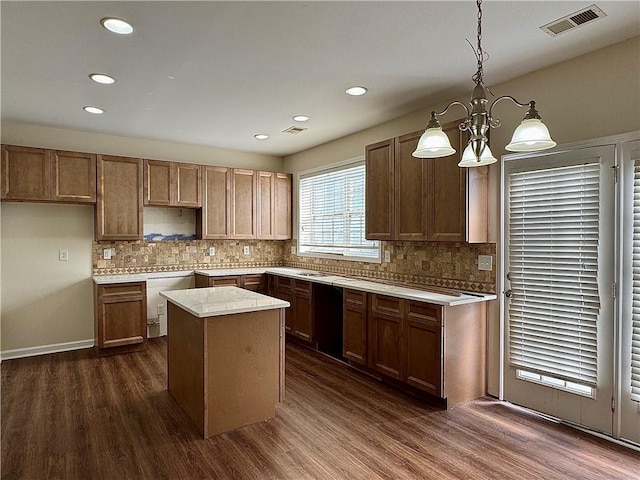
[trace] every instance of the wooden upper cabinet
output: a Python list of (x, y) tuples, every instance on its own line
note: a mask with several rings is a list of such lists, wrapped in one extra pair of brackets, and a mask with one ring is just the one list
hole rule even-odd
[(365, 224), (365, 237), (370, 240), (392, 240), (394, 236), (394, 153), (395, 147), (394, 138), (365, 147), (366, 178), (366, 201)]
[(443, 128), (456, 151), (455, 155), (434, 159), (419, 159), (412, 156), (423, 130), (367, 146), (365, 150), (366, 160), (366, 238), (382, 240), (458, 242), (483, 243), (488, 241), (488, 167), (464, 168), (457, 167), (469, 136), (459, 130), (460, 120), (446, 124)]
[(427, 239), (427, 165), (424, 160), (412, 156), (423, 132), (419, 131), (399, 137), (395, 139), (394, 173), (395, 179), (395, 239), (402, 241), (423, 241)]
[(254, 170), (236, 169), (232, 169), (231, 174), (231, 220), (230, 224), (231, 232), (231, 238), (240, 239), (252, 239), (256, 238), (256, 173)]
[(197, 208), (201, 206), (201, 175), (202, 167), (198, 165), (182, 163), (151, 160), (144, 160), (144, 205), (187, 207)]
[(258, 239), (277, 239), (279, 240), (291, 238), (291, 175), (283, 173), (268, 172), (261, 171), (257, 172), (256, 191), (256, 213), (257, 223), (256, 230)]
[(196, 225), (198, 237), (204, 239), (225, 239), (230, 237), (230, 204), (231, 170), (225, 167), (209, 166), (204, 166), (203, 181), (202, 181), (204, 201), (202, 209), (197, 211), (197, 218)]
[(97, 178), (96, 233), (96, 240), (138, 240), (142, 238), (143, 227), (142, 216), (142, 200), (143, 164), (142, 159), (99, 155), (97, 163)]
[(96, 203), (96, 155), (85, 153), (57, 151), (35, 148), (3, 145), (1, 162), (2, 176), (1, 196), (5, 200), (28, 201), (43, 201), (74, 203)]
[(461, 168), (457, 166), (467, 142), (468, 134), (460, 131), (458, 127), (460, 120), (443, 125), (443, 130), (448, 136), (457, 153), (451, 156), (427, 160), (427, 212), (428, 240), (446, 242), (488, 242), (488, 167)]

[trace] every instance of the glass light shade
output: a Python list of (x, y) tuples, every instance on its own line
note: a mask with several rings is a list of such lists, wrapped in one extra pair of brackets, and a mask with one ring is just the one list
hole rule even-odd
[(467, 145), (463, 153), (461, 161), (458, 163), (458, 167), (476, 167), (493, 164), (497, 162), (497, 159), (493, 156), (491, 151), (488, 145), (486, 145), (481, 156), (480, 161), (477, 160), (472, 150), (470, 145)]
[(524, 152), (544, 150), (556, 146), (556, 142), (551, 139), (549, 132), (547, 128), (539, 118), (524, 119), (516, 129), (510, 142), (505, 148), (510, 151), (517, 152)]
[(457, 151), (451, 146), (449, 139), (445, 133), (443, 132), (441, 127), (435, 128), (427, 128), (420, 138), (416, 149), (411, 155), (418, 158), (436, 158), (448, 156), (453, 154)]

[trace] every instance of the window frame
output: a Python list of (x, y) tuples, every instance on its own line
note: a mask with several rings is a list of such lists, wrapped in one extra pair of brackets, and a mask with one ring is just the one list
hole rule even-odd
[[(354, 166), (365, 165), (365, 157), (363, 155), (358, 157), (321, 166), (295, 173), (295, 200), (296, 204), (295, 213), (295, 237), (297, 245), (295, 254), (300, 257), (311, 258), (349, 261), (367, 263), (382, 263), (382, 245), (380, 241), (376, 240), (372, 240), (376, 246), (377, 250), (377, 256), (373, 257), (351, 256), (336, 253), (304, 252), (300, 251), (300, 230), (301, 226), (300, 217), (300, 183), (303, 178), (333, 171), (345, 169)], [(366, 211), (366, 193), (363, 200), (365, 204)], [(365, 233), (363, 230), (363, 239)]]

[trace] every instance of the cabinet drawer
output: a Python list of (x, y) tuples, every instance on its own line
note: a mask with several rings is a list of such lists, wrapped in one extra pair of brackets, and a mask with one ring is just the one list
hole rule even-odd
[(243, 283), (242, 285), (245, 289), (253, 291), (259, 291), (263, 289), (264, 276), (261, 274), (254, 274), (252, 275), (247, 275), (243, 276)]
[(146, 295), (146, 282), (137, 282), (135, 283), (105, 285), (100, 285), (98, 289), (98, 296), (101, 298), (107, 298), (117, 296), (140, 295)]
[(240, 277), (236, 276), (225, 276), (223, 277), (209, 277), (209, 285), (214, 286), (238, 286)]
[(297, 295), (310, 295), (312, 286), (311, 282), (307, 281), (295, 280), (295, 290)]
[(367, 293), (362, 291), (351, 290), (345, 289), (343, 295), (344, 302), (354, 306), (361, 306), (362, 308), (366, 308)]
[(384, 313), (389, 314), (395, 316), (401, 316), (402, 312), (401, 308), (402, 300), (399, 298), (380, 295), (375, 294), (370, 296), (371, 300), (371, 308), (373, 312), (378, 313)]
[(277, 279), (277, 287), (279, 292), (281, 291), (285, 291), (291, 293), (293, 290), (293, 284), (294, 280), (291, 278), (278, 276)]
[(410, 301), (406, 303), (407, 314), (407, 318), (413, 321), (424, 322), (439, 325), (441, 325), (442, 315), (442, 306), (427, 303)]

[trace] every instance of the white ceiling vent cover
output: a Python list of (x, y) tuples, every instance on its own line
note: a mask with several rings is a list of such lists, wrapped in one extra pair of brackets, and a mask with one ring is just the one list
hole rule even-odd
[(295, 126), (292, 126), (288, 128), (284, 130), (283, 129), (283, 133), (296, 134), (298, 134), (307, 129)]
[(548, 34), (554, 37), (567, 31), (597, 19), (605, 17), (606, 15), (602, 10), (594, 4), (590, 6), (559, 19), (541, 27), (540, 28)]

